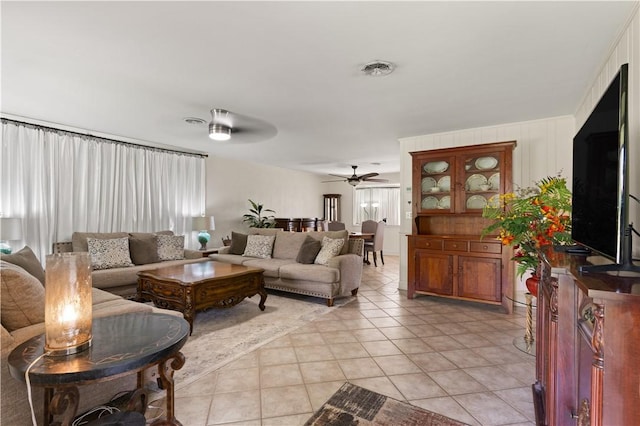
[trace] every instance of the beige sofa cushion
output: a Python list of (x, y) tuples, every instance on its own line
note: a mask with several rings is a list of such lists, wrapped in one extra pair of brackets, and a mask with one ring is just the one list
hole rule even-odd
[(340, 273), (338, 269), (319, 265), (310, 265), (294, 263), (281, 266), (279, 271), (281, 279), (322, 282), (323, 283), (334, 283), (340, 281)]
[(296, 259), (302, 245), (307, 237), (306, 233), (294, 232), (278, 232), (276, 235), (273, 251), (273, 258), (282, 259)]
[(264, 277), (279, 278), (279, 271), (282, 266), (295, 263), (295, 261), (290, 259), (250, 259), (243, 263), (243, 267), (244, 266), (259, 268), (264, 269)]
[(40, 281), (20, 267), (8, 262), (0, 261), (0, 320), (2, 324), (9, 332), (38, 323), (44, 322), (45, 306), (45, 290)]
[(45, 272), (40, 262), (28, 245), (17, 252), (8, 255), (4, 254), (0, 255), (0, 259), (19, 266), (39, 280), (44, 286), (45, 282)]

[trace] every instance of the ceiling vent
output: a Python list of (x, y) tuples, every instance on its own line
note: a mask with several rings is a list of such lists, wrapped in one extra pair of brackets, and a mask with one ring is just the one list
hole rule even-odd
[(361, 70), (364, 74), (376, 77), (379, 76), (385, 76), (391, 73), (395, 69), (395, 65), (391, 62), (383, 61), (376, 60), (368, 63), (364, 65), (364, 66)]

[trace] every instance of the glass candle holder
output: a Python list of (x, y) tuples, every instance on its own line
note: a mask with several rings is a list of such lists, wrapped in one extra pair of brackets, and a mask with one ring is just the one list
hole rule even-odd
[(45, 312), (45, 351), (54, 356), (74, 354), (88, 348), (91, 344), (92, 334), (92, 296), (91, 261), (89, 253), (75, 253), (50, 254), (46, 257)]

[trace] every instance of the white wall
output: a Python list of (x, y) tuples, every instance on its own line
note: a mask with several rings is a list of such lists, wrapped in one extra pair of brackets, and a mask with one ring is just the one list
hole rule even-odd
[[(353, 187), (343, 182), (321, 183), (329, 177), (309, 173), (212, 156), (206, 159), (206, 213), (215, 216), (216, 229), (213, 233), (209, 247), (221, 246), (221, 238), (230, 235), (232, 231), (244, 231), (248, 229), (242, 222), (242, 215), (248, 212), (249, 204), (248, 199), (261, 203), (267, 208), (275, 210), (275, 217), (312, 217), (323, 218), (323, 194), (342, 194), (341, 201), (342, 220), (350, 231), (359, 231), (361, 227), (353, 225), (352, 205), (354, 192)], [(388, 227), (385, 232), (384, 254), (398, 254), (400, 241), (399, 234), (400, 227)], [(398, 174), (380, 175), (393, 183), (398, 183)], [(191, 237), (191, 247), (199, 247), (195, 232)]]
[(275, 210), (275, 217), (323, 217), (323, 195), (327, 185), (320, 182), (324, 180), (319, 175), (241, 161), (211, 156), (206, 159), (206, 212), (215, 216), (216, 227), (208, 247), (217, 247), (222, 245), (221, 238), (231, 234), (231, 231), (245, 231), (249, 229), (242, 222), (242, 217), (250, 208), (248, 199), (261, 203), (266, 208)]

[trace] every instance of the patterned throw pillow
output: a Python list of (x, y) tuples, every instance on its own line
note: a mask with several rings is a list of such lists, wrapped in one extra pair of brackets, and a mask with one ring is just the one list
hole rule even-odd
[(88, 251), (91, 257), (92, 265), (94, 270), (108, 269), (122, 267), (129, 267), (134, 266), (130, 259), (129, 241), (127, 237), (122, 238), (108, 239), (103, 239), (87, 238)]
[(156, 235), (158, 250), (158, 257), (160, 261), (175, 260), (179, 260), (184, 259), (184, 236), (166, 235)]
[(273, 245), (275, 240), (275, 236), (255, 235), (247, 235), (247, 242), (245, 250), (243, 256), (247, 257), (268, 258), (272, 258), (272, 253)]
[(316, 257), (314, 263), (322, 265), (327, 265), (330, 259), (340, 254), (342, 248), (344, 244), (344, 239), (332, 239), (325, 236), (322, 241), (320, 251)]

